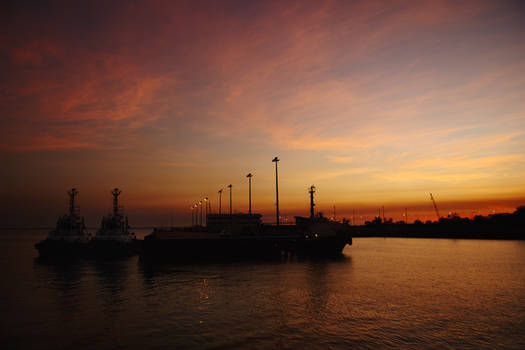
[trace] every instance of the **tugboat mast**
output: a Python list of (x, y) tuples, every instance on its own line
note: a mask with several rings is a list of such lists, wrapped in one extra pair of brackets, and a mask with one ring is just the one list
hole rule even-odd
[(315, 189), (316, 189), (314, 185), (313, 185), (309, 187), (310, 201), (310, 218), (314, 219), (313, 218), (315, 217), (314, 210), (314, 205), (315, 207), (314, 201), (314, 197)]
[(111, 193), (113, 196), (113, 215), (115, 216), (119, 216), (119, 212), (118, 197), (121, 193), (121, 192), (122, 191), (117, 188), (115, 188)]
[(79, 193), (77, 189), (76, 188), (72, 188), (71, 190), (66, 193), (68, 193), (70, 198), (69, 201), (69, 212), (71, 217), (77, 217), (77, 215), (75, 205), (75, 196)]

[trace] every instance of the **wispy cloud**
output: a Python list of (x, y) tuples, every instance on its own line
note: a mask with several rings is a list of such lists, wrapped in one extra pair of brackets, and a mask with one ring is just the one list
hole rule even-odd
[[(141, 179), (161, 173), (164, 167), (175, 167), (177, 183), (184, 183), (184, 194), (213, 186), (214, 174), (234, 177), (232, 164), (251, 164), (269, 153), (285, 153), (290, 161), (289, 178), (314, 181), (372, 197), (388, 183), (392, 191), (419, 191), (426, 184), (449, 186), (460, 197), (465, 184), (477, 183), (493, 195), (503, 176), (509, 176), (507, 191), (522, 192), (517, 178), (524, 176), (525, 125), (524, 26), (518, 10), (490, 1), (349, 2), (345, 1), (257, 2), (179, 2), (123, 3), (116, 1), (101, 5), (88, 3), (58, 9), (52, 2), (37, 8), (15, 6), (10, 16), (0, 15), (12, 35), (0, 34), (0, 53), (6, 66), (0, 80), (1, 151), (9, 156), (35, 157), (41, 153), (58, 157), (66, 152), (85, 152), (93, 160), (103, 153), (110, 159), (124, 159), (144, 169), (119, 175)], [(103, 164), (117, 174), (120, 168), (109, 161)], [(155, 178), (163, 186), (169, 181)]]

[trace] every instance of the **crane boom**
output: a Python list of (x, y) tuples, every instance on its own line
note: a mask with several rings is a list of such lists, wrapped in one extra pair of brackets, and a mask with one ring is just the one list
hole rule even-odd
[(434, 209), (436, 213), (438, 219), (438, 221), (441, 217), (438, 210), (436, 203), (432, 194), (433, 193), (430, 193), (430, 197), (432, 201)]

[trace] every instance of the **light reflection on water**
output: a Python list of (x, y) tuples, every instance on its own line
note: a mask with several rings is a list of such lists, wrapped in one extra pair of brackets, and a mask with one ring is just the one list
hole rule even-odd
[(345, 249), (343, 258), (334, 260), (285, 258), (278, 261), (236, 263), (144, 264), (136, 257), (118, 261), (81, 261), (65, 264), (40, 263), (33, 245), (45, 232), (2, 232), (0, 243), (5, 254), (0, 257), (5, 272), (1, 295), (1, 342), (13, 348), (67, 349), (100, 348), (205, 348), (316, 349), (357, 347), (366, 348), (388, 347), (405, 348), (438, 347), (525, 348), (525, 242), (497, 241), (362, 238), (354, 240), (354, 245)]

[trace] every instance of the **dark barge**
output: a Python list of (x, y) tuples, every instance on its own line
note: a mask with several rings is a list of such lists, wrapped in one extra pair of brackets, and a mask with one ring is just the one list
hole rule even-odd
[(242, 259), (260, 259), (276, 257), (289, 253), (307, 256), (335, 256), (340, 255), (347, 244), (352, 245), (352, 239), (349, 224), (329, 220), (321, 215), (312, 218), (296, 217), (296, 225), (266, 225), (261, 223), (261, 214), (209, 214), (207, 218), (207, 227), (165, 228), (157, 228), (141, 242), (140, 253), (141, 259), (148, 260), (219, 260)]

